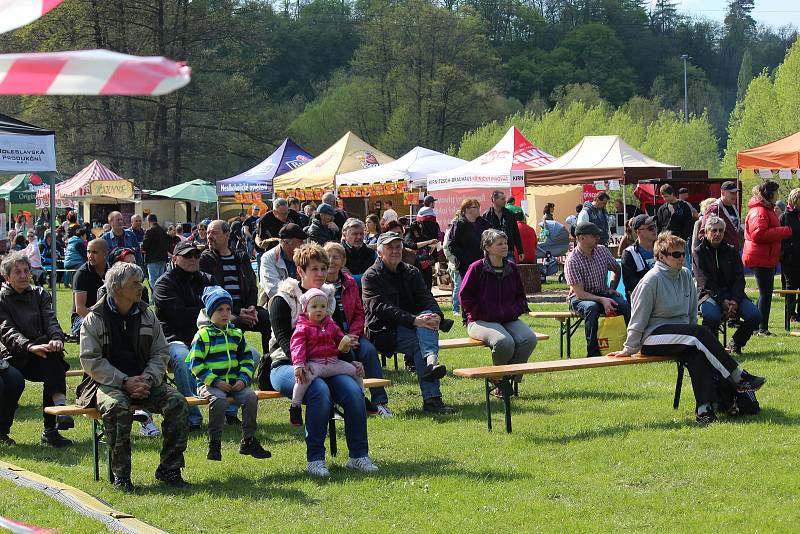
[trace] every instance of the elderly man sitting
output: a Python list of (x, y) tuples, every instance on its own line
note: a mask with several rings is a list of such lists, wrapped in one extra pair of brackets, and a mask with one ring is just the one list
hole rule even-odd
[[(572, 309), (583, 317), (587, 342), (587, 357), (601, 356), (601, 352), (598, 343), (598, 323), (600, 315), (623, 315), (626, 323), (630, 320), (630, 306), (615, 289), (619, 283), (621, 269), (608, 249), (599, 243), (603, 233), (593, 222), (579, 222), (576, 229), (577, 246), (569, 255), (566, 261), (564, 271), (566, 280), (570, 288), (568, 298)], [(610, 289), (607, 280), (607, 275), (610, 270), (613, 274)]]
[(761, 321), (761, 314), (758, 309), (744, 294), (745, 281), (741, 257), (734, 245), (725, 242), (726, 222), (720, 217), (713, 215), (705, 219), (705, 235), (693, 254), (694, 274), (699, 294), (699, 308), (703, 317), (703, 325), (710, 329), (715, 336), (722, 320), (739, 316), (743, 321), (728, 343), (727, 350), (735, 354), (741, 354), (741, 350), (749, 340)]
[(144, 275), (140, 267), (132, 263), (118, 262), (106, 274), (107, 295), (102, 297), (86, 317), (81, 328), (80, 359), (83, 370), (88, 376), (78, 388), (78, 404), (84, 406), (96, 404), (102, 416), (106, 440), (111, 451), (111, 467), (114, 477), (114, 487), (126, 492), (135, 490), (131, 480), (131, 454), (130, 433), (133, 420), (132, 405), (138, 405), (148, 410), (163, 414), (163, 444), (160, 464), (154, 476), (171, 487), (181, 488), (187, 486), (181, 475), (188, 434), (188, 405), (183, 395), (163, 382), (170, 352), (160, 324), (156, 316), (141, 299)]
[(452, 319), (445, 319), (435, 299), (427, 288), (420, 272), (417, 268), (402, 262), (403, 242), (401, 236), (394, 232), (385, 232), (378, 239), (379, 260), (365, 272), (362, 278), (363, 299), (365, 304), (367, 337), (383, 353), (401, 352), (413, 356), (419, 384), (424, 398), (423, 411), (439, 414), (452, 414), (457, 410), (443, 403), (438, 381), (446, 375), (446, 367), (438, 362), (438, 330), (448, 331), (453, 325)]
[(345, 249), (346, 255), (346, 268), (356, 281), (360, 284), (362, 275), (368, 268), (374, 264), (377, 257), (376, 252), (364, 244), (364, 238), (366, 227), (365, 223), (356, 218), (349, 218), (344, 224), (342, 232), (343, 234), (342, 244)]

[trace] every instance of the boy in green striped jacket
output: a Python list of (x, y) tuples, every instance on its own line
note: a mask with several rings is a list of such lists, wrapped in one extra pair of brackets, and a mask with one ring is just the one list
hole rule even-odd
[(257, 421), (258, 397), (250, 387), (254, 371), (254, 361), (253, 352), (246, 342), (243, 332), (230, 324), (232, 299), (230, 293), (218, 286), (205, 287), (202, 297), (204, 308), (200, 313), (197, 321), (199, 330), (194, 337), (189, 355), (192, 371), (197, 379), (198, 395), (209, 400), (209, 447), (207, 456), (209, 460), (221, 461), (221, 440), (229, 397), (243, 407), (242, 437), (238, 453), (261, 459), (271, 457), (270, 452), (262, 448), (255, 436)]

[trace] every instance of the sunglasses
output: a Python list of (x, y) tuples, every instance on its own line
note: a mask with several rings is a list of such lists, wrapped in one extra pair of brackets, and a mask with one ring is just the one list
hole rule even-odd
[(685, 256), (685, 251), (674, 251), (672, 252), (668, 252), (663, 254), (666, 256), (670, 256), (673, 258), (677, 259), (681, 258)]

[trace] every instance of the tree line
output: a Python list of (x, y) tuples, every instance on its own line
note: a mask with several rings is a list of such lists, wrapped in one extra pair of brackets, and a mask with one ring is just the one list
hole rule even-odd
[[(655, 157), (717, 172), (719, 159), (710, 156), (731, 144), (726, 127), (739, 119), (753, 75), (775, 69), (796, 37), (795, 29), (758, 27), (751, 16), (753, 0), (730, 0), (723, 23), (684, 17), (670, 0), (577, 0), (71, 0), (31, 25), (0, 37), (5, 52), (105, 48), (138, 55), (161, 55), (188, 62), (193, 68), (193, 83), (174, 94), (151, 98), (95, 97), (2, 97), (3, 112), (57, 131), (58, 168), (71, 174), (95, 157), (147, 188), (159, 188), (195, 178), (214, 180), (234, 175), (264, 158), (289, 134), (311, 153), (319, 153), (350, 129), (382, 151), (398, 156), (416, 145), (466, 155), (485, 132), (516, 119), (535, 133), (530, 139), (556, 155), (569, 148), (576, 131), (621, 133), (631, 144)], [(683, 54), (688, 54), (689, 110), (694, 118), (686, 125), (679, 120), (683, 107)], [(681, 141), (700, 132), (707, 137), (693, 146)], [(563, 130), (572, 117), (584, 126), (571, 132)]]

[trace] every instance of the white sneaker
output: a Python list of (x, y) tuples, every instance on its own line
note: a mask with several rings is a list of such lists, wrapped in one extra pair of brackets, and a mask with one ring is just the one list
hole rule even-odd
[(389, 408), (386, 404), (379, 404), (375, 406), (377, 410), (377, 415), (382, 418), (393, 418), (394, 416), (393, 412)]
[(147, 437), (158, 437), (162, 434), (150, 416), (147, 421), (141, 424), (140, 431), (140, 435)]
[(312, 475), (318, 477), (322, 478), (326, 478), (330, 476), (330, 472), (327, 468), (324, 460), (317, 461), (309, 461), (307, 467), (307, 472)]
[(359, 471), (366, 473), (374, 473), (380, 470), (379, 469), (368, 456), (357, 458), (350, 458), (346, 465), (347, 468)]

